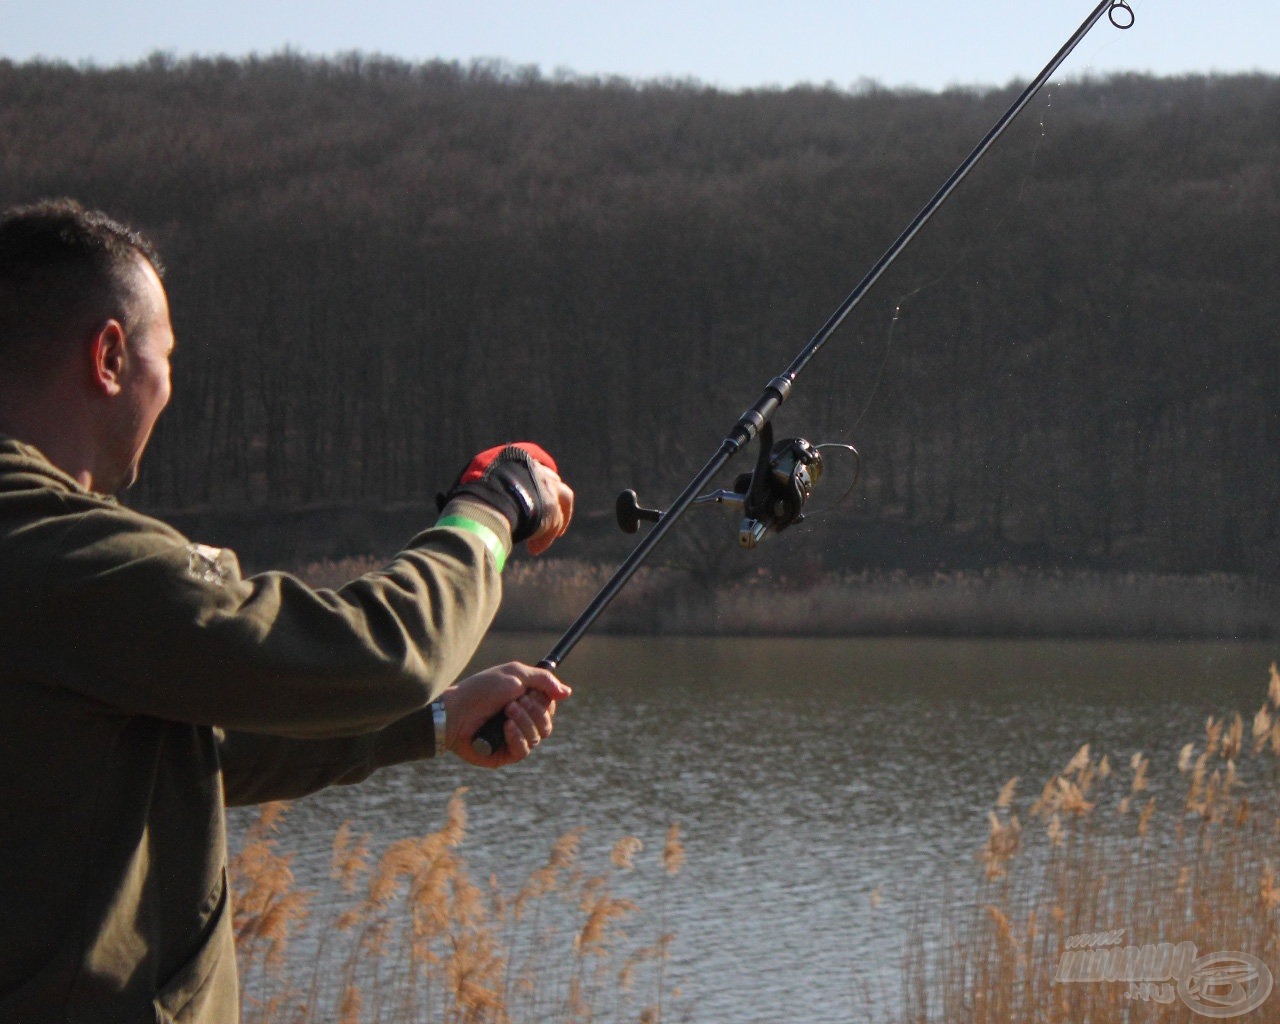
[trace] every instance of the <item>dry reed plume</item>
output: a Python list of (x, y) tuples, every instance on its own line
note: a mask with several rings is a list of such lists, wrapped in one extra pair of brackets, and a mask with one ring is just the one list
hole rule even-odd
[[(286, 807), (268, 804), (231, 863), (236, 903), (235, 925), (243, 989), (243, 1024), (353, 1024), (433, 1021), (445, 1024), (506, 1024), (630, 1020), (656, 1024), (668, 1013), (665, 968), (671, 936), (663, 932), (653, 944), (640, 945), (627, 929), (638, 907), (613, 893), (614, 876), (587, 872), (579, 861), (582, 833), (571, 832), (555, 842), (545, 863), (532, 872), (517, 892), (505, 894), (493, 878), (484, 887), (472, 880), (460, 851), (467, 830), (463, 789), (451, 799), (445, 824), (435, 834), (393, 841), (375, 861), (368, 836), (355, 837), (347, 824), (339, 828), (332, 843), (332, 876), (341, 892), (322, 905), (319, 894), (297, 886), (287, 856), (279, 853), (272, 833)], [(638, 860), (644, 844), (627, 836), (613, 846), (614, 873), (646, 869)], [(668, 875), (677, 872), (684, 857), (675, 825), (668, 835), (659, 865)]]
[(1165, 774), (1156, 775), (1146, 755), (1135, 753), (1119, 769), (1085, 745), (1029, 802), (1016, 800), (1016, 778), (1003, 788), (990, 814), (988, 838), (980, 854), (980, 898), (969, 910), (944, 912), (944, 936), (934, 943), (915, 933), (905, 963), (903, 1020), (912, 1024), (1067, 1024), (1205, 1020), (1211, 1016), (1250, 1021), (1280, 1020), (1280, 992), (1243, 1016), (1231, 1011), (1243, 1003), (1240, 988), (1213, 1014), (1211, 995), (1197, 1004), (1193, 979), (1188, 1002), (1177, 982), (1179, 943), (1186, 955), (1246, 952), (1280, 975), (1280, 878), (1277, 873), (1280, 808), (1276, 788), (1280, 739), (1280, 675), (1273, 664), (1268, 701), (1252, 718), (1209, 719), (1202, 738), (1187, 744)]

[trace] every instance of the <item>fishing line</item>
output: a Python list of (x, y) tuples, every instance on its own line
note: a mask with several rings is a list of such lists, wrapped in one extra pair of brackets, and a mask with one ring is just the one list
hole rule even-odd
[(814, 446), (820, 453), (830, 451), (842, 451), (852, 458), (854, 462), (853, 476), (843, 492), (830, 505), (806, 513), (804, 522), (808, 525), (835, 512), (854, 491), (861, 478), (863, 465), (861, 454), (853, 444), (840, 442), (824, 442)]
[[(878, 364), (867, 396), (852, 423), (836, 433), (841, 439), (848, 439), (870, 411), (880, 391), (906, 305), (951, 277), (962, 263), (969, 263), (973, 256), (990, 247), (992, 242), (1002, 230), (1014, 210), (1024, 205), (1030, 184), (1036, 175), (1041, 151), (1047, 140), (1049, 112), (1052, 107), (1053, 91), (1050, 87), (1044, 94), (1044, 106), (1038, 123), (1040, 129), (1028, 159), (1028, 167), (1020, 178), (1014, 201), (1006, 206), (994, 221), (987, 227), (980, 241), (962, 247), (940, 272), (930, 279), (902, 293), (893, 300), (893, 309), (887, 330), (883, 354)], [(1142, 0), (1115, 0), (1107, 10), (1107, 18), (1116, 29), (1126, 30), (1134, 26), (1137, 11), (1142, 5)], [(1117, 45), (1115, 40), (1097, 43), (1084, 63), (1086, 68), (1095, 60), (1097, 55)], [(810, 519), (819, 517), (816, 512)]]
[[(838, 431), (837, 436), (847, 440), (863, 421), (877, 398), (894, 347), (899, 326), (908, 303), (929, 292), (945, 281), (953, 277), (959, 267), (973, 262), (974, 257), (993, 248), (994, 240), (1002, 233), (1005, 224), (1018, 208), (1023, 207), (1030, 184), (1036, 175), (1039, 155), (1047, 137), (1047, 113), (1052, 104), (1052, 90), (1045, 93), (1045, 105), (1038, 122), (1040, 130), (1033, 144), (1026, 169), (1020, 177), (1014, 201), (1004, 206), (994, 221), (987, 226), (980, 238), (959, 248), (943, 269), (929, 279), (902, 293), (894, 299), (883, 352), (874, 374), (871, 387), (858, 413), (850, 425)], [(817, 518), (817, 512), (810, 519)]]

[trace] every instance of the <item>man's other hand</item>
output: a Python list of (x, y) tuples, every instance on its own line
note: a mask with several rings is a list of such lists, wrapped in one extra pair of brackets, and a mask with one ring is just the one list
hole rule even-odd
[[(552, 732), (556, 703), (569, 697), (572, 690), (549, 671), (517, 662), (511, 662), (483, 670), (458, 682), (442, 694), (446, 716), (446, 748), (468, 763), (483, 767), (501, 767), (521, 761)], [(494, 754), (480, 755), (473, 750), (471, 743), (475, 733), (489, 718), (500, 713), (505, 714), (504, 732), (505, 746)]]

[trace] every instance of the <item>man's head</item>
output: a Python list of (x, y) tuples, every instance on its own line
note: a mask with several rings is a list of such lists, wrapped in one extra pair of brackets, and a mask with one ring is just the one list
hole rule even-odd
[(97, 490), (112, 492), (128, 487), (136, 478), (138, 463), (155, 422), (169, 398), (169, 355), (174, 344), (159, 260), (152, 246), (138, 233), (104, 215), (64, 198), (9, 210), (0, 216), (0, 428), (40, 447), (57, 464)]

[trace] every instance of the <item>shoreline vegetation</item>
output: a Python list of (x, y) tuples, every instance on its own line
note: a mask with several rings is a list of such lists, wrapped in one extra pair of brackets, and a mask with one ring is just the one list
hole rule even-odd
[[(1141, 751), (1115, 760), (1087, 744), (1033, 796), (1013, 777), (992, 800), (984, 843), (978, 817), (968, 867), (978, 884), (973, 899), (918, 911), (943, 925), (945, 942), (933, 942), (918, 927), (903, 936), (900, 1007), (887, 1009), (866, 979), (851, 977), (851, 989), (865, 995), (864, 1019), (922, 1023), (965, 1020), (973, 1024), (1121, 1022), (1147, 1018), (1151, 1003), (1179, 1004), (1184, 1016), (1259, 1018), (1251, 1012), (1270, 1000), (1280, 949), (1280, 882), (1274, 857), (1280, 810), (1276, 798), (1280, 739), (1280, 674), (1273, 663), (1267, 700), (1254, 715), (1207, 719), (1203, 734), (1182, 746), (1175, 765), (1153, 763)], [(623, 874), (655, 870), (672, 882), (686, 859), (677, 825), (672, 825), (656, 858), (636, 836), (616, 840), (605, 872), (586, 870), (580, 857), (581, 831), (551, 839), (547, 861), (513, 894), (472, 880), (462, 851), (467, 825), (462, 791), (457, 792), (441, 830), (425, 837), (393, 840), (376, 860), (369, 841), (342, 825), (333, 838), (332, 893), (299, 888), (273, 830), (284, 805), (268, 805), (243, 837), (231, 865), (246, 1024), (433, 1020), (484, 1023), (696, 1020), (693, 991), (677, 989), (670, 975), (676, 936), (665, 927), (669, 885), (659, 889), (658, 934), (651, 943), (628, 930), (642, 908), (615, 893)], [(870, 896), (872, 913), (881, 905), (879, 889)]]
[[(602, 633), (649, 635), (882, 636), (1118, 639), (1219, 639), (1264, 640), (1280, 636), (1280, 587), (1265, 579), (1221, 573), (1181, 574), (1086, 571), (1039, 571), (1016, 568), (912, 574), (902, 571), (835, 572), (780, 576), (765, 570), (711, 587), (699, 586), (677, 569), (643, 566), (593, 628)], [(504, 573), (504, 601), (494, 629), (523, 632), (559, 632), (572, 622), (613, 572), (613, 567), (568, 560), (515, 561)], [(308, 562), (294, 570), (312, 585), (335, 587), (382, 564), (381, 559), (362, 557)]]

